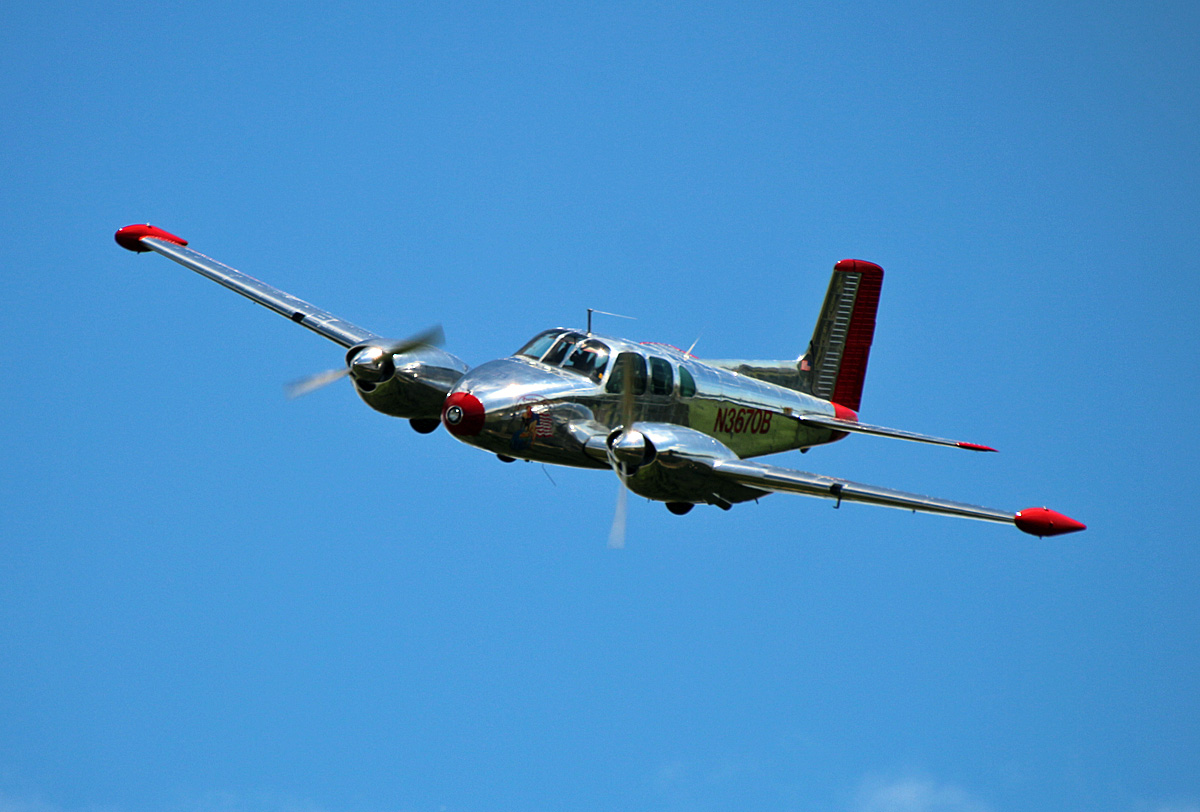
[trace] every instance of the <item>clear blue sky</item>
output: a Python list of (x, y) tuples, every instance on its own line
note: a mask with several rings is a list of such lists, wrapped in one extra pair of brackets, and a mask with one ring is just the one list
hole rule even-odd
[[(1010, 3), (976, 10), (961, 3), (435, 4), (181, 3), (8, 5), (0, 15), (3, 374), (0, 378), (0, 812), (488, 812), (503, 810), (818, 810), (836, 812), (1200, 811), (1200, 547), (1196, 532), (1200, 18), (1195, 3)], [(582, 324), (586, 306), (638, 316), (603, 328), (716, 356), (794, 357), (804, 348), (834, 261), (854, 256), (887, 269), (862, 419), (999, 447), (983, 456), (859, 436), (780, 464), (1012, 510), (1043, 503), (1089, 523), (1087, 533), (1042, 542), (1004, 527), (784, 496), (677, 517), (634, 498), (627, 550), (605, 548), (617, 485), (607, 474), (502, 464), (440, 432), (428, 437), (366, 408), (344, 383), (290, 403), (281, 385), (340, 362), (339, 348), (156, 256), (133, 257), (111, 241), (117, 227), (147, 220), (190, 239), (194, 247), (386, 336), (444, 324), (448, 348), (473, 364), (511, 352), (542, 327)]]

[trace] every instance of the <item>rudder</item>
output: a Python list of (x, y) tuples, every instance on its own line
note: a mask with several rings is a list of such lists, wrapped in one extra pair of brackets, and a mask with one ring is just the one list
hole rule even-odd
[(801, 375), (808, 375), (808, 389), (813, 395), (856, 411), (860, 408), (862, 392), (874, 331), (883, 277), (883, 268), (871, 262), (849, 259), (838, 262), (834, 267), (829, 286), (808, 350), (800, 362)]

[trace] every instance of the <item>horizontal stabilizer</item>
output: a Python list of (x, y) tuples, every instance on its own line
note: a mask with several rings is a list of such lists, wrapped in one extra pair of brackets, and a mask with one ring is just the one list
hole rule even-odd
[(953, 447), (976, 451), (993, 452), (997, 450), (987, 446), (931, 436), (909, 431), (860, 423), (856, 421), (821, 415), (807, 414), (797, 416), (798, 421), (806, 425), (851, 433), (858, 433), (925, 443)]

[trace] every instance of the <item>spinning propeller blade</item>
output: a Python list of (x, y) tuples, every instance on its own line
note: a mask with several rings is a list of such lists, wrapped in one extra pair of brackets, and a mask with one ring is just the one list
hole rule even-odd
[(442, 344), (445, 340), (443, 328), (439, 325), (434, 326), (422, 332), (403, 340), (398, 341), (383, 348), (386, 354), (397, 355), (406, 353), (424, 346), (437, 346)]
[(303, 396), (319, 389), (349, 374), (349, 366), (338, 369), (331, 369), (290, 383), (285, 385), (285, 391), (288, 398), (293, 399)]
[[(611, 466), (618, 477), (619, 487), (612, 526), (607, 547), (614, 549), (624, 549), (627, 525), (628, 500), (627, 471), (625, 463), (618, 459), (610, 447), (609, 457)], [(621, 435), (632, 430), (635, 416), (635, 398), (633, 384), (634, 366), (632, 356), (625, 354), (620, 372), (622, 384), (621, 401)], [(619, 435), (611, 441), (614, 443), (619, 439)]]
[(619, 471), (617, 476), (621, 477), (613, 521), (608, 541), (608, 547), (612, 549), (623, 549), (625, 545), (627, 518), (628, 490)]
[(287, 396), (292, 399), (308, 394), (353, 373), (356, 361), (363, 352), (371, 351), (366, 361), (374, 364), (376, 369), (380, 363), (392, 364), (392, 358), (425, 346), (435, 346), (444, 342), (444, 333), (440, 325), (436, 325), (411, 337), (379, 347), (363, 347), (349, 359), (344, 368), (328, 370), (285, 385)]

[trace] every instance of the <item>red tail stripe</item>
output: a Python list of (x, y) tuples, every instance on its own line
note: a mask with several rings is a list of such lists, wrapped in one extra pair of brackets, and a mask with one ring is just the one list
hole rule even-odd
[(862, 392), (876, 320), (876, 316), (881, 290), (884, 270), (876, 264), (860, 260), (842, 260), (835, 265), (835, 271), (861, 273), (845, 347), (832, 400), (856, 411), (860, 409)]

